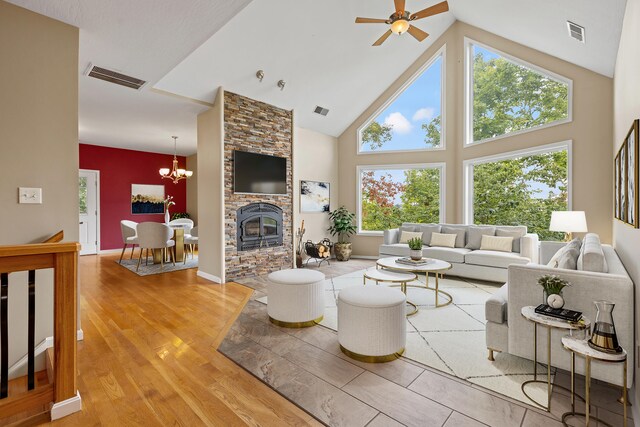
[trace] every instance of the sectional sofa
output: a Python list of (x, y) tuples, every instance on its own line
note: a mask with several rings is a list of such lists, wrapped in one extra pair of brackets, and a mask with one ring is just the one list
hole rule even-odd
[[(402, 232), (415, 233), (420, 233), (423, 241), (423, 256), (443, 260), (451, 263), (452, 267), (446, 274), (463, 277), (504, 283), (507, 279), (507, 269), (510, 264), (518, 264), (538, 263), (538, 234), (527, 233), (527, 226), (477, 226), (457, 224), (433, 224), (403, 223), (401, 227), (384, 231), (384, 238), (383, 243), (379, 248), (379, 257), (400, 256), (409, 256), (409, 248), (407, 243), (400, 243)], [(513, 237), (511, 251), (481, 250), (480, 245), (484, 235), (488, 236)], [(456, 234), (455, 247), (431, 246), (432, 233), (451, 234)]]

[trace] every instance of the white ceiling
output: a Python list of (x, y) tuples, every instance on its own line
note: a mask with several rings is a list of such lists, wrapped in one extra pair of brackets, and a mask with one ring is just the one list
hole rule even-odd
[[(376, 48), (370, 46), (387, 28), (383, 25), (354, 25), (355, 16), (387, 18), (393, 10), (393, 0), (280, 0), (276, 1), (226, 0), (109, 0), (7, 0), (13, 3), (80, 28), (80, 139), (86, 143), (158, 152), (172, 152), (171, 135), (179, 135), (178, 152), (191, 155), (196, 149), (196, 115), (208, 107), (186, 99), (158, 93), (153, 87), (188, 98), (211, 102), (217, 86), (285, 108), (295, 109), (297, 125), (336, 136), (355, 120), (369, 105), (457, 19), (608, 76), (612, 77), (626, 0), (450, 0), (450, 12), (418, 21), (416, 25), (432, 35), (421, 44), (408, 35), (390, 37), (383, 46)], [(83, 76), (89, 62), (150, 81), (140, 92)], [(580, 44), (567, 36), (566, 19), (586, 27), (586, 44)], [(407, 0), (407, 9), (414, 12), (440, 0)], [(327, 118), (311, 113), (316, 104), (331, 109)], [(255, 77), (258, 68), (266, 72), (262, 84)], [(280, 79), (287, 81), (285, 91), (278, 90), (276, 83)]]

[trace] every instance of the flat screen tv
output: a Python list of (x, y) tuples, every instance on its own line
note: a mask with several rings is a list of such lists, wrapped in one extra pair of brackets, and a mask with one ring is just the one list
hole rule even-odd
[(286, 158), (236, 150), (234, 152), (234, 193), (241, 193), (264, 194), (286, 194), (286, 169), (287, 163)]

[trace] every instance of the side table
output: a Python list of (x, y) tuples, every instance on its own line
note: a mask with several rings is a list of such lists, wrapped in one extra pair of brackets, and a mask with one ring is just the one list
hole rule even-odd
[[(578, 416), (585, 417), (585, 425), (589, 426), (590, 420), (596, 420), (599, 424), (614, 427), (604, 421), (590, 414), (590, 392), (591, 370), (591, 361), (594, 360), (611, 363), (623, 363), (623, 426), (627, 427), (627, 353), (624, 349), (621, 353), (608, 353), (597, 350), (589, 346), (587, 339), (578, 339), (574, 337), (567, 336), (562, 338), (562, 343), (565, 348), (571, 352), (571, 400), (572, 406), (571, 411), (567, 412), (562, 415), (562, 420), (563, 424), (567, 425), (565, 421), (567, 417)], [(575, 355), (578, 354), (585, 357), (585, 413), (577, 413), (575, 410), (574, 388), (575, 380)]]
[[(548, 412), (550, 411), (551, 393), (551, 328), (567, 330), (571, 333), (576, 330), (582, 330), (587, 329), (590, 325), (590, 320), (583, 316), (579, 322), (571, 322), (564, 320), (539, 314), (535, 312), (535, 307), (531, 306), (526, 306), (521, 309), (521, 315), (534, 324), (534, 379), (523, 382), (521, 388), (524, 395), (532, 402)], [(538, 324), (547, 327), (547, 377), (546, 381), (537, 379), (537, 332)], [(547, 402), (546, 406), (533, 399), (526, 391), (526, 386), (533, 383), (547, 383)], [(555, 384), (555, 387), (563, 389), (570, 392), (571, 390)]]

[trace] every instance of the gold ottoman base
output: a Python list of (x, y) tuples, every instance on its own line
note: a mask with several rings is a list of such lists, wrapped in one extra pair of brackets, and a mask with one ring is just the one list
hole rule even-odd
[(269, 316), (269, 320), (274, 324), (281, 327), (290, 328), (304, 328), (314, 326), (321, 322), (323, 320), (323, 316), (313, 320), (301, 322), (287, 322), (278, 320), (273, 318)]
[(375, 356), (362, 355), (357, 353), (352, 352), (341, 345), (340, 344), (340, 348), (342, 352), (351, 358), (361, 362), (370, 363), (383, 363), (392, 361), (398, 359), (404, 353), (405, 349), (403, 348), (398, 351), (398, 352), (387, 355)]

